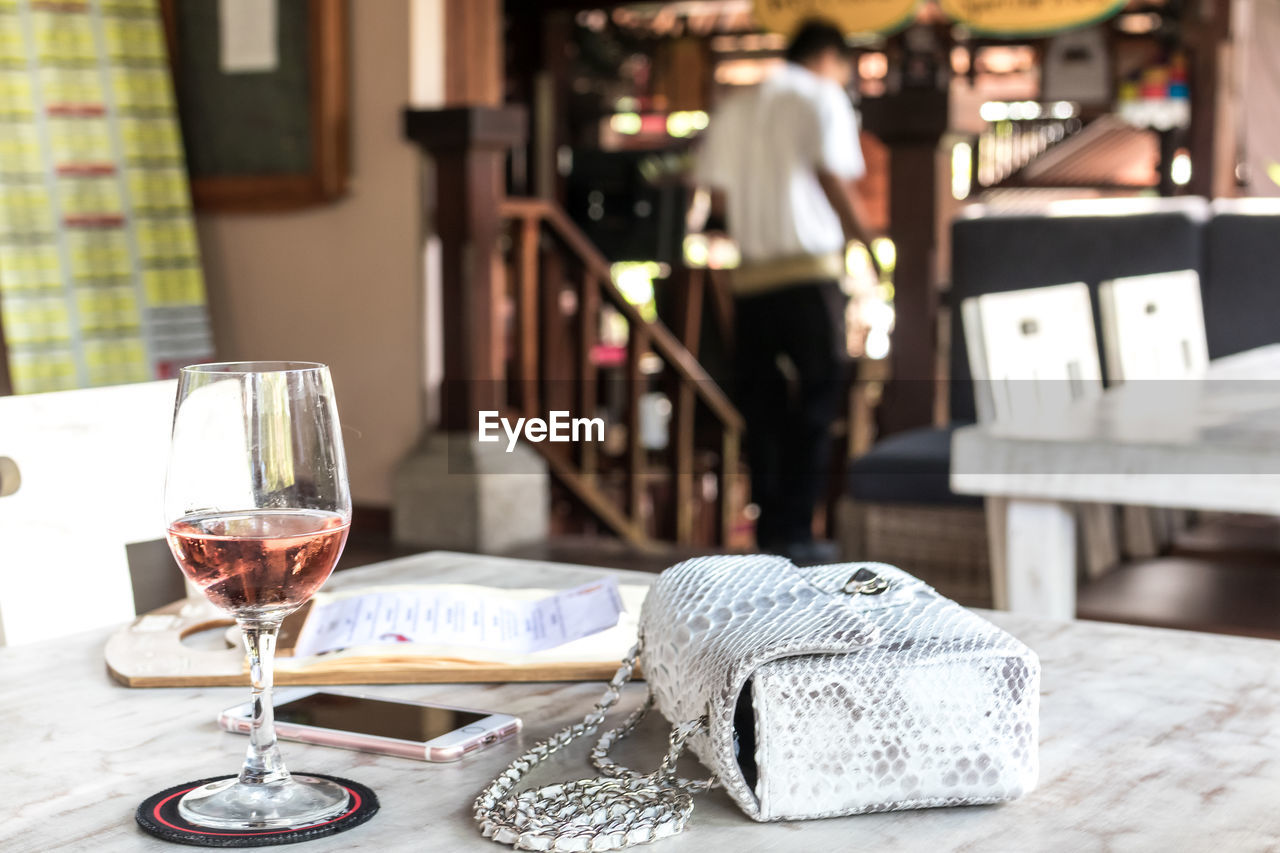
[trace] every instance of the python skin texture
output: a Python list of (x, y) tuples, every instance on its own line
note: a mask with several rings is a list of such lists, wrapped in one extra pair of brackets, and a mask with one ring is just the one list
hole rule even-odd
[[(997, 803), (1015, 798), (1034, 788), (1038, 771), (1039, 661), (1033, 652), (1014, 637), (944, 597), (908, 573), (884, 564), (858, 563), (799, 569), (782, 557), (720, 556), (689, 560), (664, 572), (648, 596), (641, 615), (644, 671), (659, 710), (674, 724), (708, 715), (709, 727), (689, 745), (748, 816), (757, 820), (790, 820), (926, 807)], [(861, 568), (872, 572), (884, 591), (861, 592), (851, 579)]]

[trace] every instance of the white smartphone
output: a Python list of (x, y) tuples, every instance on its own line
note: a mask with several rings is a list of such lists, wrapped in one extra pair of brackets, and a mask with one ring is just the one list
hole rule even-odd
[[(451, 762), (513, 736), (521, 729), (521, 720), (516, 716), (345, 692), (293, 688), (275, 692), (275, 727), (279, 737), (318, 745), (331, 746), (392, 755), (434, 762)], [(219, 725), (229, 732), (248, 734), (251, 725), (252, 705), (247, 702), (225, 710), (219, 717)]]

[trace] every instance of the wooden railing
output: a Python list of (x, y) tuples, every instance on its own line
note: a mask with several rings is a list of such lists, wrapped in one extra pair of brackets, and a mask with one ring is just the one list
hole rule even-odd
[(1018, 187), (1027, 185), (1023, 170), (1043, 155), (1081, 131), (1084, 126), (1078, 118), (1060, 119), (1047, 117), (1043, 119), (993, 123), (974, 138), (971, 163), (973, 188), (977, 190), (1000, 187)]
[[(741, 416), (689, 349), (663, 323), (646, 320), (614, 284), (610, 264), (560, 207), (544, 200), (508, 198), (499, 205), (500, 216), (510, 235), (507, 290), (512, 306), (506, 355), (506, 410), (516, 416), (543, 417), (549, 410), (567, 410), (582, 418), (595, 416), (600, 407), (602, 374), (597, 357), (601, 319), (606, 304), (627, 322), (625, 356), (617, 367), (624, 391), (620, 425), (625, 436), (621, 452), (606, 455), (600, 443), (553, 444), (546, 441), (533, 445), (546, 459), (553, 476), (598, 519), (628, 542), (643, 546), (663, 537), (687, 544), (695, 540), (695, 514), (700, 504), (698, 443), (707, 448), (707, 428), (698, 433), (698, 406), (710, 413), (715, 437), (711, 440), (716, 478), (714, 541), (727, 542), (734, 515), (734, 484), (740, 468)], [(642, 396), (659, 382), (672, 403), (665, 453), (647, 450), (641, 436)], [(653, 486), (665, 467), (670, 474), (664, 503), (670, 517), (658, 519), (649, 508)], [(605, 486), (603, 475), (621, 473), (621, 495)], [(656, 355), (662, 375), (654, 373)], [(682, 327), (698, 321), (687, 317)]]

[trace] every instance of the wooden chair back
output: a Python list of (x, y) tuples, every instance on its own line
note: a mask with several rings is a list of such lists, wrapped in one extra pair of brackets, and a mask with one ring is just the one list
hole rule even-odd
[(176, 381), (158, 382), (0, 398), (0, 456), (10, 460), (1, 476), (0, 496), (0, 645), (32, 642), (118, 623), (136, 615), (125, 545), (164, 538), (163, 490)]
[(1077, 400), (1102, 393), (1102, 377), (1087, 285), (1080, 283), (1067, 284), (982, 295), (963, 300), (961, 308), (979, 421), (986, 422), (1046, 415)]
[(1193, 269), (1114, 279), (1102, 283), (1099, 290), (1100, 308), (1108, 380), (1114, 383), (1135, 379), (1178, 379), (1201, 376), (1208, 366), (1209, 358), (1199, 276)]

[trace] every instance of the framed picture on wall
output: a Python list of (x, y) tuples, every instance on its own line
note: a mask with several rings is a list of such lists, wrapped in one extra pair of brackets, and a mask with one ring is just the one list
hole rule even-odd
[(330, 202), (345, 194), (349, 172), (349, 83), (348, 0), (160, 0), (164, 21), (195, 207), (208, 210), (247, 211), (296, 209)]

